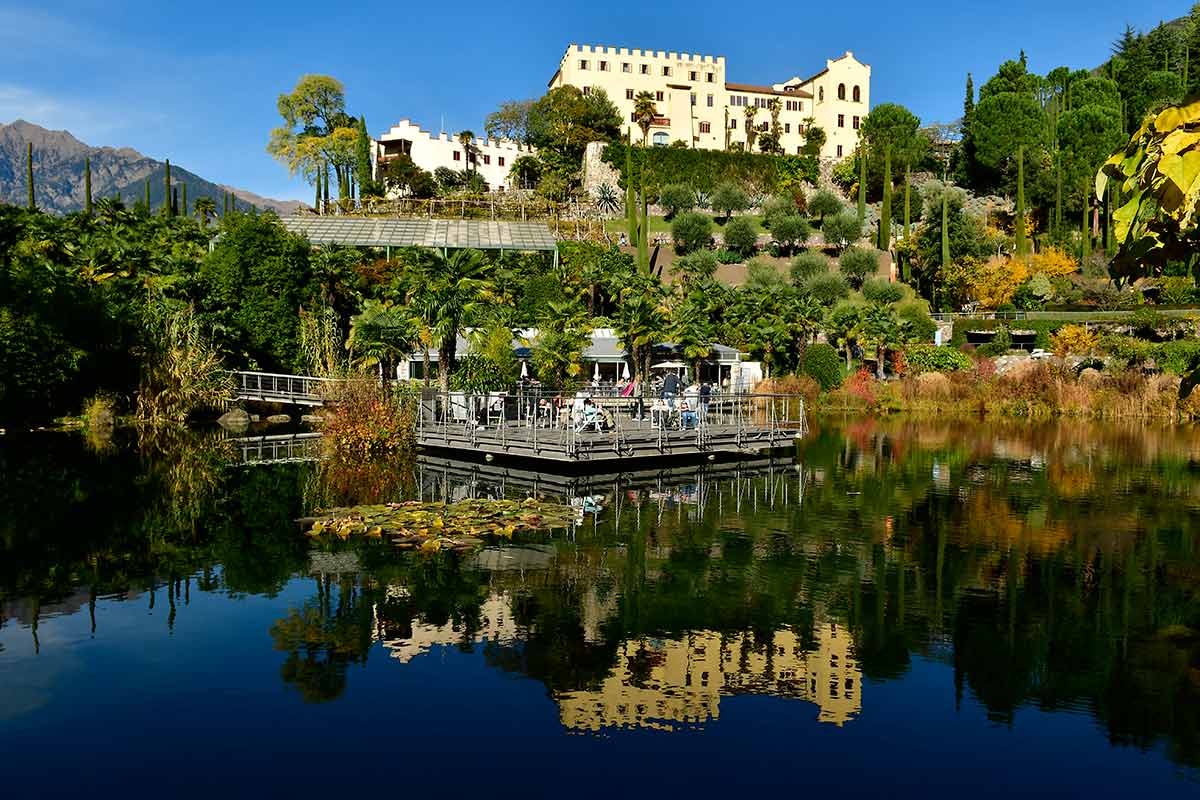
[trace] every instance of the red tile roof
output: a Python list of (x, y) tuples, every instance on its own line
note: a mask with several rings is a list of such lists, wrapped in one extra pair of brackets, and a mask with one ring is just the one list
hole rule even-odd
[(739, 92), (747, 92), (797, 98), (812, 98), (811, 93), (803, 90), (793, 91), (785, 91), (777, 90), (770, 86), (753, 85), (747, 84), (731, 83), (727, 82), (725, 86), (728, 91)]

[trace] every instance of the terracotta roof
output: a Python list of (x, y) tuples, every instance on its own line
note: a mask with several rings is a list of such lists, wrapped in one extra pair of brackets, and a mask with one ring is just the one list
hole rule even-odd
[(733, 83), (726, 82), (725, 86), (728, 91), (740, 92), (750, 92), (754, 93), (775, 95), (784, 97), (803, 98), (812, 98), (811, 93), (802, 90), (798, 91), (783, 91), (774, 89), (772, 86), (767, 86)]

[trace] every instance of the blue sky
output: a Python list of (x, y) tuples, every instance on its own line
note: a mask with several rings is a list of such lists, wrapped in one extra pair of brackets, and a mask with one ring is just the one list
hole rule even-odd
[(569, 41), (726, 55), (730, 81), (765, 83), (819, 70), (827, 57), (850, 50), (873, 67), (872, 102), (900, 102), (929, 122), (954, 120), (961, 112), (965, 74), (971, 70), (979, 83), (1024, 46), (1032, 69), (1042, 73), (1056, 66), (1091, 67), (1103, 61), (1126, 22), (1142, 30), (1186, 13), (1193, 0), (1094, 0), (1090, 3), (1022, 0), (998, 3), (860, 0), (859, 4), (756, 1), (742, 4), (679, 2), (532, 3), (312, 2), (308, 0), (248, 0), (242, 4), (84, 0), (16, 3), (0, 0), (0, 123), (19, 118), (54, 128), (65, 128), (93, 145), (129, 146), (155, 158), (166, 158), (207, 178), (277, 198), (309, 199), (312, 191), (264, 153), (269, 130), (277, 124), (276, 97), (307, 72), (330, 74), (345, 82), (350, 111), (365, 114), (374, 135), (406, 116), (436, 130), (444, 116), (447, 130), (482, 129), (482, 118), (502, 100), (541, 95)]

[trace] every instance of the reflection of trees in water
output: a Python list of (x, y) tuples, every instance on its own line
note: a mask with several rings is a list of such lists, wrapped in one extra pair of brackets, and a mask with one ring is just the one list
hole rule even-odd
[(279, 672), (285, 683), (296, 686), (307, 703), (327, 702), (339, 698), (345, 688), (347, 667), (353, 664), (365, 663), (372, 641), (372, 605), (361, 590), (355, 576), (341, 576), (335, 580), (332, 576), (317, 579), (318, 595), (300, 608), (292, 608), (286, 617), (277, 621), (270, 630), (275, 649), (284, 651), (288, 654)]
[(193, 581), (203, 591), (266, 593), (278, 591), (303, 560), (305, 547), (292, 524), (298, 504), (298, 464), (272, 469), (228, 469), (225, 445), (215, 438), (176, 429), (160, 429), (152, 435), (118, 431), (118, 447), (96, 451), (71, 434), (8, 438), (0, 450), (0, 526), (0, 598), (10, 607), (26, 608), (31, 623), (49, 606), (71, 612), (86, 604), (93, 615), (97, 596), (144, 596), (148, 606), (166, 602), (168, 626), (189, 601)]

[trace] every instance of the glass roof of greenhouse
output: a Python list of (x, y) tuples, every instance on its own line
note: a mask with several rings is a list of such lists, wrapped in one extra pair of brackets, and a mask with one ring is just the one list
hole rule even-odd
[(304, 236), (313, 244), (337, 243), (347, 245), (385, 247), (421, 247), (459, 249), (538, 251), (557, 251), (557, 241), (545, 223), (423, 219), (380, 219), (345, 217), (281, 217), (281, 222), (289, 231)]

